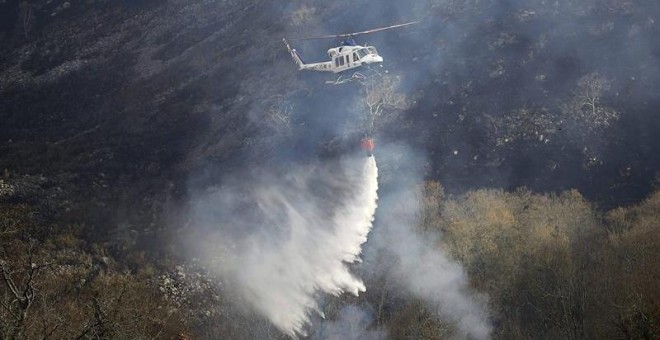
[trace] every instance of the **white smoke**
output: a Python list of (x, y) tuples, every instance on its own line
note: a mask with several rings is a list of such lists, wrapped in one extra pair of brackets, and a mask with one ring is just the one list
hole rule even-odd
[(370, 330), (369, 327), (373, 321), (372, 315), (360, 307), (353, 305), (343, 306), (336, 320), (327, 320), (323, 322), (316, 328), (312, 338), (314, 339), (337, 340), (378, 340), (387, 339), (387, 332), (383, 329)]
[(195, 244), (201, 251), (201, 255), (212, 271), (229, 281), (240, 296), (250, 307), (267, 318), (282, 331), (293, 336), (305, 333), (304, 329), (309, 322), (309, 312), (316, 311), (321, 313), (314, 296), (320, 292), (336, 295), (346, 292), (356, 295), (366, 289), (363, 282), (349, 271), (348, 264), (359, 260), (362, 245), (371, 229), (377, 200), (378, 172), (374, 157), (345, 159), (335, 166), (327, 165), (309, 166), (291, 170), (285, 177), (261, 173), (252, 183), (243, 183), (218, 189), (197, 202), (192, 220), (198, 233), (194, 238)]
[(398, 263), (391, 268), (390, 275), (407, 291), (425, 301), (429, 308), (436, 311), (441, 319), (450, 321), (457, 326), (456, 338), (475, 339), (489, 339), (492, 326), (488, 321), (488, 316), (485, 298), (470, 291), (467, 276), (460, 264), (452, 260), (439, 248), (427, 239), (423, 239), (419, 234), (405, 229), (406, 225), (400, 225), (388, 230), (391, 238), (390, 250), (398, 259)]
[[(421, 196), (420, 185), (423, 181), (419, 167), (424, 161), (424, 157), (416, 156), (412, 150), (400, 145), (385, 145), (380, 148), (380, 154), (384, 159), (384, 174), (389, 180), (389, 185), (379, 199), (378, 224), (376, 230), (370, 236), (368, 251), (365, 255), (365, 269), (377, 275), (386, 275), (388, 280), (402, 292), (412, 295), (424, 301), (429, 310), (435, 311), (440, 319), (450, 322), (456, 326), (454, 338), (465, 339), (489, 339), (492, 327), (488, 319), (488, 314), (486, 297), (470, 290), (467, 275), (459, 263), (451, 259), (442, 249), (439, 234), (433, 232), (423, 233), (415, 229), (419, 222)], [(399, 168), (392, 168), (392, 164), (399, 164)]]

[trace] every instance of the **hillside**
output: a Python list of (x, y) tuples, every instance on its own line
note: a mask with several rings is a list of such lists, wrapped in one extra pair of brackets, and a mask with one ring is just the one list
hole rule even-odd
[[(660, 85), (660, 2), (649, 0), (470, 1), (426, 0), (410, 4), (394, 1), (217, 1), (0, 0), (0, 261), (4, 275), (1, 338), (131, 337), (254, 338), (285, 337), (263, 315), (245, 307), (245, 298), (227, 288), (232, 284), (185, 239), (202, 231), (196, 224), (199, 206), (209, 206), (212, 221), (230, 221), (208, 198), (236, 192), (230, 223), (237, 239), (244, 240), (266, 229), (249, 229), (236, 221), (259, 224), (250, 197), (259, 185), (298, 186), (297, 175), (309, 175), (313, 201), (324, 202), (328, 219), (355, 185), (342, 183), (344, 160), (360, 153), (357, 143), (367, 133), (375, 137), (379, 188), (374, 228), (364, 246), (364, 263), (349, 266), (367, 287), (365, 294), (322, 299), (326, 322), (313, 316), (309, 336), (328, 339), (347, 320), (356, 320), (354, 336), (436, 338), (477, 336), (448, 315), (462, 312), (440, 309), (449, 301), (424, 294), (424, 285), (399, 278), (420, 271), (399, 269), (415, 251), (453, 269), (439, 272), (439, 278), (453, 273), (477, 308), (483, 304), (490, 338), (547, 338), (658, 337), (657, 291), (643, 282), (657, 281), (657, 192)], [(358, 42), (376, 46), (385, 60), (377, 75), (362, 81), (328, 85), (337, 75), (298, 72), (281, 39), (358, 31), (419, 19), (417, 25), (361, 37)], [(326, 60), (325, 51), (339, 42), (332, 40), (291, 41), (307, 60)], [(327, 190), (314, 175), (334, 173)], [(396, 241), (401, 224), (411, 229)], [(419, 246), (395, 247), (402, 239)], [(438, 278), (424, 276), (432, 288)], [(594, 284), (602, 289), (586, 292)]]

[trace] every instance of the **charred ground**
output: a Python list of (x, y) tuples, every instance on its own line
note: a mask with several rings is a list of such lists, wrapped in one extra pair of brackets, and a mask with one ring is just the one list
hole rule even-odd
[[(638, 203), (652, 192), (660, 160), (658, 108), (660, 104), (660, 25), (656, 22), (660, 9), (657, 1), (425, 1), (408, 7), (393, 1), (377, 6), (365, 1), (352, 2), (349, 14), (344, 2), (274, 4), (267, 1), (209, 1), (193, 4), (182, 1), (0, 1), (0, 168), (7, 190), (0, 197), (5, 214), (27, 214), (29, 222), (5, 225), (10, 231), (20, 230), (29, 247), (32, 237), (45, 244), (51, 235), (72, 234), (83, 241), (74, 245), (100, 259), (107, 255), (117, 258), (116, 271), (127, 268), (139, 273), (145, 261), (164, 271), (177, 261), (177, 249), (168, 249), (179, 210), (194, 192), (219, 184), (224, 175), (264, 165), (282, 168), (319, 157), (332, 157), (351, 149), (364, 124), (352, 96), (362, 88), (355, 83), (340, 87), (325, 85), (324, 75), (298, 73), (280, 42), (282, 37), (359, 30), (412, 19), (423, 19), (416, 27), (368, 38), (385, 58), (389, 75), (405, 98), (405, 105), (388, 107), (376, 124), (377, 143), (403, 142), (426, 154), (425, 178), (440, 181), (448, 193), (459, 198), (478, 188), (514, 189), (523, 186), (541, 194), (576, 189), (603, 209)], [(308, 59), (323, 59), (326, 42), (298, 46)], [(240, 333), (237, 325), (223, 330)], [(402, 320), (395, 312), (387, 320)]]

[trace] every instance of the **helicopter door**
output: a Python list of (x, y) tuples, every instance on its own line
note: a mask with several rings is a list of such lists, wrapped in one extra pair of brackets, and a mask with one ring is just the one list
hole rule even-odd
[(335, 58), (335, 68), (340, 69), (344, 69), (346, 68), (345, 64), (346, 65), (348, 58), (348, 56), (345, 57), (342, 55)]

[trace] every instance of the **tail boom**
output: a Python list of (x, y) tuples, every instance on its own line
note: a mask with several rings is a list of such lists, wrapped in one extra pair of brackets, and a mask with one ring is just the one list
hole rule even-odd
[(305, 64), (295, 49), (293, 49), (285, 39), (283, 39), (288, 51), (300, 70), (326, 71), (332, 72), (332, 62), (328, 61), (329, 62), (324, 62)]

